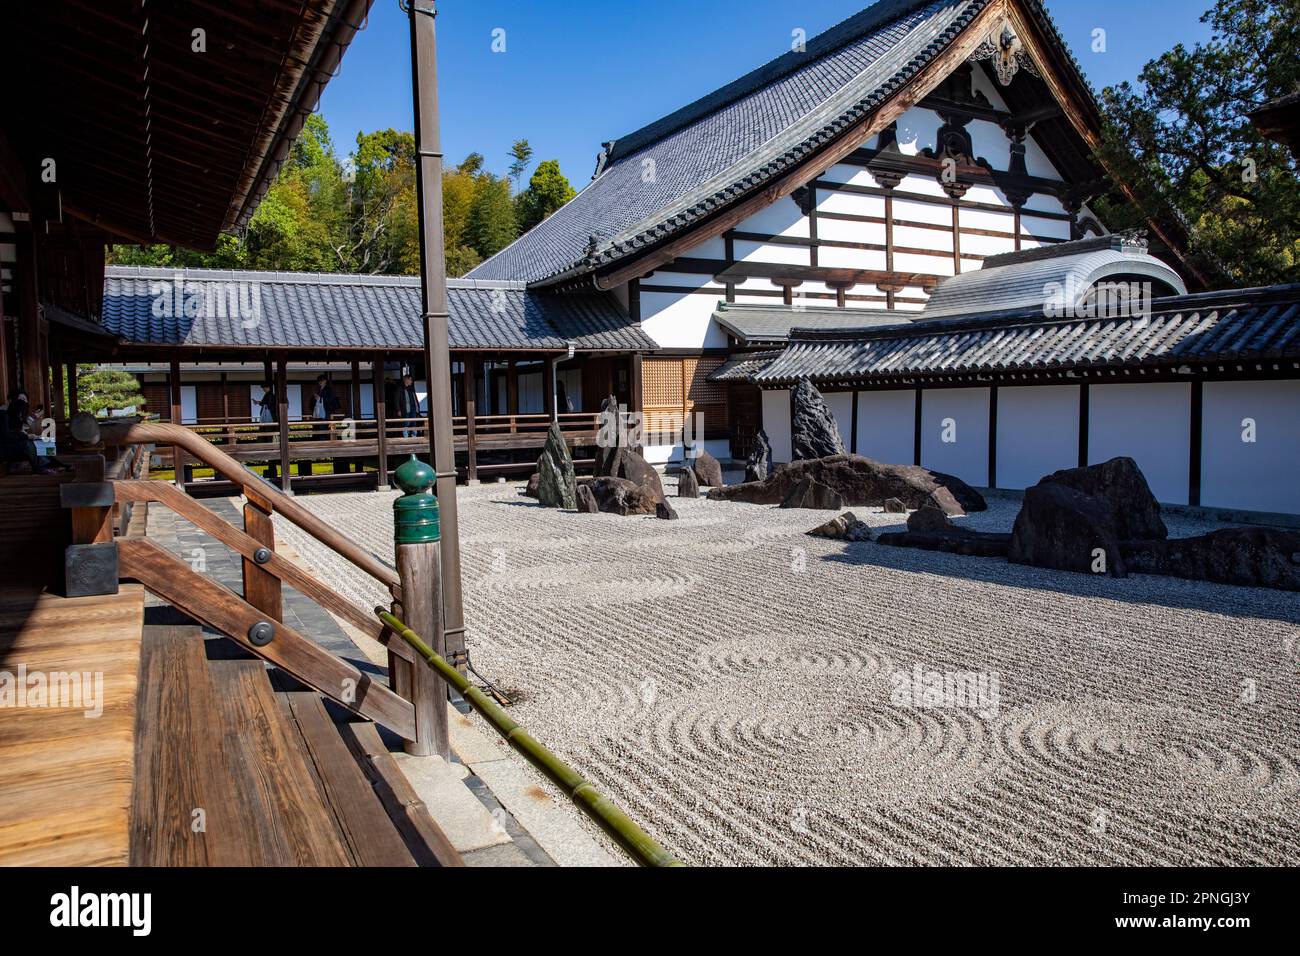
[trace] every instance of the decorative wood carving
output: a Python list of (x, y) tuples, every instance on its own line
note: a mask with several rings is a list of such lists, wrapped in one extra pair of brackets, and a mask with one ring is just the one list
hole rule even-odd
[(995, 75), (1000, 85), (1008, 87), (1021, 68), (1034, 77), (1040, 75), (1037, 68), (1008, 19), (1004, 19), (999, 27), (994, 27), (970, 57), (970, 61), (990, 60)]

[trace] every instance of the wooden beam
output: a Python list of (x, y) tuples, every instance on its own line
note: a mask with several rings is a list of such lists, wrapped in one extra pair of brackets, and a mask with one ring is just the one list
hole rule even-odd
[(465, 362), (466, 374), (465, 372), (467, 394), (465, 406), (467, 449), (467, 479), (477, 480), (476, 440), (475, 422), (479, 363), (477, 356), (471, 356)]
[[(172, 424), (181, 425), (183, 416), (182, 407), (180, 377), (180, 364), (178, 358), (172, 358), (169, 365), (168, 379), (170, 406), (170, 420)], [(185, 483), (185, 453), (179, 446), (173, 446), (173, 467), (174, 475), (173, 480), (178, 488), (183, 488)]]

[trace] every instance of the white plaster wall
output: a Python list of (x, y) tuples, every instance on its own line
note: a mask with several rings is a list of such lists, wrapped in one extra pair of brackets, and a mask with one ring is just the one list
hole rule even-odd
[(1131, 456), (1142, 470), (1155, 497), (1165, 503), (1186, 504), (1188, 500), (1190, 415), (1190, 383), (1134, 383), (1090, 386), (1088, 463), (1098, 463), (1117, 456)]
[[(1208, 506), (1300, 514), (1300, 380), (1256, 382), (1210, 382), (1203, 385), (1201, 504)], [(1254, 420), (1254, 443), (1243, 441), (1244, 419)]]
[(1053, 471), (1078, 466), (1079, 387), (1072, 385), (1000, 387), (998, 391), (996, 483), (998, 488), (1025, 489)]
[[(974, 486), (983, 487), (988, 485), (989, 392), (987, 388), (925, 389), (922, 401), (922, 417), (921, 464), (926, 468), (954, 475)], [(944, 422), (950, 418), (955, 426), (954, 441), (944, 442)]]
[(727, 336), (711, 317), (718, 300), (724, 297), (720, 289), (718, 296), (680, 293), (649, 292), (642, 290), (640, 294), (642, 330), (663, 348), (685, 348), (726, 347)]
[(853, 393), (849, 391), (840, 391), (838, 392), (824, 392), (823, 396), (836, 421), (843, 445), (846, 451), (851, 447), (852, 413), (852, 399)]
[(795, 201), (787, 196), (760, 210), (744, 220), (736, 227), (737, 231), (808, 237), (808, 221)]
[(882, 462), (896, 464), (912, 464), (914, 456), (915, 420), (915, 393), (911, 389), (882, 391), (862, 391), (858, 393), (857, 453)]
[[(662, 466), (672, 463), (680, 464), (684, 458), (684, 449), (681, 441), (673, 444), (647, 445), (644, 449), (644, 457), (650, 464)], [(730, 442), (726, 439), (714, 439), (703, 442), (704, 448), (712, 455), (720, 460), (731, 459)]]
[(792, 457), (790, 394), (788, 389), (762, 390), (762, 417), (763, 427), (768, 436), (774, 462), (790, 462)]

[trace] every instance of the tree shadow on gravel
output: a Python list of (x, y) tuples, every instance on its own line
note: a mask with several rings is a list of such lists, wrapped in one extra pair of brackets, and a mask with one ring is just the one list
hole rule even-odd
[(1082, 574), (1015, 564), (1001, 558), (972, 557), (864, 542), (846, 545), (843, 551), (820, 558), (825, 561), (867, 568), (873, 567), (935, 575), (1012, 588), (1027, 588), (1083, 597), (1241, 617), (1271, 619), (1300, 626), (1300, 593), (1189, 580), (1159, 575), (1132, 574), (1126, 578)]

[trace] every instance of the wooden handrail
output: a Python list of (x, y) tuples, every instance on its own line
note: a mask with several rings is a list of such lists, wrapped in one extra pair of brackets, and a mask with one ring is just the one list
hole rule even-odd
[(100, 435), (106, 445), (143, 444), (164, 444), (179, 448), (236, 485), (248, 497), (269, 511), (274, 511), (384, 585), (395, 598), (400, 600), (400, 580), (395, 570), (329, 525), (291, 497), (243, 466), (235, 459), (186, 426), (167, 423), (125, 423), (106, 422), (100, 424)]
[[(405, 739), (414, 739), (416, 729), (414, 704), (283, 623), (267, 621), (265, 614), (208, 576), (194, 571), (189, 565), (147, 538), (119, 538), (116, 543), (120, 575), (138, 580), (149, 591), (295, 677), (354, 712), (381, 723)], [(258, 626), (267, 631), (269, 642), (255, 643), (251, 637)]]

